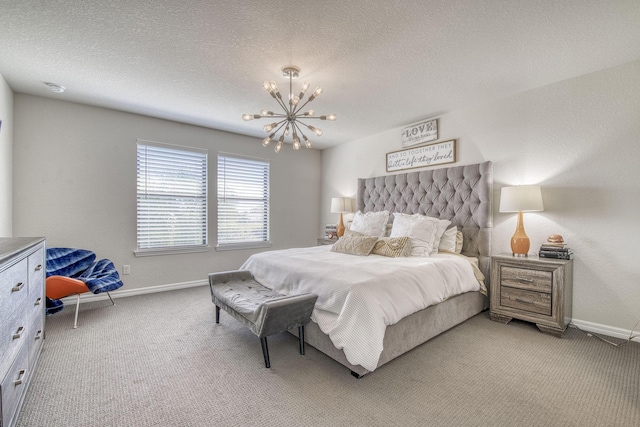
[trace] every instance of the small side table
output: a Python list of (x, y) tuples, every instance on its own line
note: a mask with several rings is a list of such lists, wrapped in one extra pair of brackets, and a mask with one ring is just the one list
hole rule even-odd
[(318, 246), (323, 245), (333, 245), (337, 240), (337, 239), (319, 238), (317, 240), (317, 244)]
[(510, 254), (492, 255), (491, 267), (490, 302), (490, 319), (503, 323), (507, 323), (513, 318), (535, 323), (542, 332), (561, 337), (569, 323), (572, 315), (572, 292), (573, 260), (560, 260), (530, 256), (525, 258), (515, 257)]

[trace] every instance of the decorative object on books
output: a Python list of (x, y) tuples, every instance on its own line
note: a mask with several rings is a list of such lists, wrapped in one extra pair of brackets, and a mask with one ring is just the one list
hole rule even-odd
[(386, 168), (387, 172), (400, 171), (400, 170), (432, 166), (456, 162), (456, 140), (451, 140), (392, 152), (386, 154)]
[(564, 243), (564, 240), (562, 236), (558, 234), (553, 234), (548, 237), (547, 242), (552, 243), (557, 243), (561, 244)]
[(246, 121), (263, 118), (276, 118), (274, 122), (263, 127), (264, 131), (271, 134), (262, 141), (262, 146), (267, 147), (276, 134), (282, 130), (282, 133), (275, 146), (276, 153), (280, 152), (286, 135), (292, 134), (293, 144), (293, 149), (298, 150), (301, 145), (300, 136), (304, 139), (306, 148), (311, 148), (312, 144), (302, 131), (302, 126), (306, 127), (318, 137), (322, 135), (322, 130), (301, 121), (301, 119), (307, 120), (311, 119), (328, 120), (333, 121), (337, 119), (335, 114), (315, 116), (314, 110), (301, 111), (305, 106), (319, 96), (323, 92), (322, 88), (318, 87), (304, 103), (300, 104), (310, 83), (305, 82), (298, 95), (294, 95), (291, 81), (299, 76), (300, 68), (292, 65), (282, 68), (283, 76), (289, 79), (289, 93), (288, 100), (284, 102), (275, 81), (263, 81), (263, 87), (276, 101), (282, 109), (284, 113), (275, 113), (271, 111), (263, 110), (258, 114), (245, 114), (241, 117)]
[(518, 218), (516, 230), (511, 239), (511, 248), (513, 256), (527, 256), (530, 246), (530, 241), (524, 230), (523, 219), (523, 212), (527, 212), (544, 211), (540, 187), (532, 185), (505, 187), (501, 188), (500, 208), (500, 212), (518, 212)]
[(340, 213), (339, 222), (336, 230), (338, 238), (344, 235), (345, 228), (343, 220), (343, 213), (353, 212), (352, 202), (350, 198), (343, 197), (331, 198), (331, 213)]
[(426, 142), (434, 141), (438, 139), (438, 126), (437, 119), (432, 119), (404, 128), (402, 131), (402, 147), (404, 148)]
[(567, 247), (562, 236), (555, 234), (548, 237), (547, 241), (541, 244), (538, 256), (542, 258), (562, 259), (567, 260), (573, 259), (573, 251)]

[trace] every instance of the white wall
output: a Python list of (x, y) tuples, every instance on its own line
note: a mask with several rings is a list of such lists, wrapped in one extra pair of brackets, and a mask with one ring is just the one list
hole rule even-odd
[(13, 137), (13, 93), (1, 74), (0, 74), (0, 119), (2, 123), (0, 130), (0, 237), (12, 237), (12, 175)]
[[(216, 155), (220, 151), (271, 159), (271, 231), (272, 249), (315, 245), (319, 220), (319, 198), (321, 163), (321, 153), (317, 150), (302, 149), (295, 153), (288, 144), (279, 154), (262, 146), (259, 139), (153, 118), (29, 95), (15, 94), (14, 123), (15, 123), (13, 236), (46, 236), (48, 247), (61, 246), (87, 248), (95, 251), (98, 257), (112, 259), (121, 273), (123, 264), (131, 265), (131, 275), (122, 276), (125, 283), (123, 290), (204, 280), (210, 272), (238, 268), (254, 250), (216, 251)], [(136, 246), (136, 139), (141, 139), (209, 149), (209, 240), (212, 250), (207, 253), (156, 256), (136, 258), (133, 253)]]
[[(630, 330), (640, 318), (640, 265), (636, 246), (640, 231), (640, 165), (640, 61), (550, 85), (482, 106), (468, 108), (439, 117), (440, 140), (458, 139), (458, 166), (490, 160), (494, 163), (494, 205), (493, 253), (508, 252), (510, 238), (515, 229), (516, 215), (498, 213), (500, 188), (505, 185), (538, 184), (542, 186), (545, 212), (525, 214), (525, 228), (531, 240), (533, 252), (551, 234), (561, 234), (575, 252), (573, 314), (575, 321), (604, 326), (609, 329)], [(321, 224), (336, 222), (336, 215), (329, 213), (330, 197), (355, 195), (357, 178), (385, 175), (385, 153), (401, 149), (400, 132), (402, 127), (323, 151), (322, 219)]]

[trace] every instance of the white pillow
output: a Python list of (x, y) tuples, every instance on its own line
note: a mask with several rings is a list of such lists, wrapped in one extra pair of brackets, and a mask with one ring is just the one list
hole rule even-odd
[(448, 220), (438, 219), (433, 245), (430, 255), (435, 255), (438, 251), (440, 241), (444, 233), (452, 222)]
[(412, 246), (411, 256), (419, 256), (428, 257), (433, 249), (435, 235), (437, 231), (438, 219), (419, 214), (411, 215), (400, 213), (394, 213), (394, 218), (393, 227), (389, 237), (402, 237), (406, 236), (410, 237)]
[(438, 250), (459, 254), (461, 253), (463, 241), (463, 236), (461, 231), (457, 231), (457, 227), (455, 226), (451, 228), (446, 230), (441, 238)]
[(440, 241), (438, 248), (439, 251), (445, 251), (455, 253), (456, 249), (457, 233), (457, 227), (453, 227), (446, 230), (443, 234)]
[(354, 216), (353, 220), (351, 224), (350, 230), (370, 236), (381, 237), (385, 236), (385, 229), (389, 216), (389, 212), (385, 210), (386, 211), (372, 212), (368, 212), (364, 214), (360, 211), (357, 211)]

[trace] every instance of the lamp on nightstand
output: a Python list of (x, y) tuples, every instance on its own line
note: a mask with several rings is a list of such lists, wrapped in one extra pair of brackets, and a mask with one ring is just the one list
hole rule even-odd
[(523, 212), (527, 212), (544, 211), (540, 187), (532, 185), (505, 187), (501, 188), (500, 207), (500, 212), (518, 212), (518, 218), (516, 230), (511, 239), (511, 248), (514, 256), (527, 256), (530, 246), (530, 241), (524, 230), (523, 219)]
[(343, 197), (331, 198), (331, 213), (340, 213), (339, 223), (336, 229), (338, 237), (342, 237), (345, 231), (345, 227), (343, 221), (343, 213), (353, 212), (352, 203), (350, 198)]

